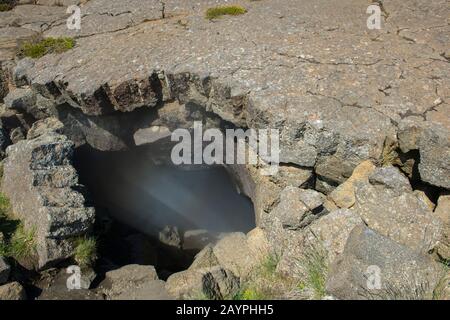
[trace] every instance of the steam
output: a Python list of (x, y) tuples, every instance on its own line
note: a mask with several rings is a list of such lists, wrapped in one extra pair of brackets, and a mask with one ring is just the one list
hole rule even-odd
[(178, 167), (170, 164), (170, 146), (157, 143), (146, 146), (137, 147), (129, 151), (121, 152), (102, 152), (86, 147), (80, 148), (76, 154), (76, 165), (81, 176), (82, 181), (88, 188), (97, 205), (107, 208), (111, 215), (120, 221), (146, 234), (156, 236), (160, 230), (167, 226), (176, 226), (181, 230), (189, 230), (204, 229), (215, 233), (237, 231), (246, 232), (253, 228), (255, 223), (253, 207), (250, 200), (238, 194), (235, 186), (224, 168), (216, 166), (200, 166)]

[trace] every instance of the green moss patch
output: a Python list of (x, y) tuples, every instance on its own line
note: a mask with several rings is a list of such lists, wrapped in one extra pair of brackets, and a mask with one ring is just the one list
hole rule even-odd
[(245, 14), (247, 11), (244, 7), (235, 5), (230, 5), (232, 6), (220, 6), (212, 8), (209, 8), (206, 12), (206, 18), (210, 20), (213, 19), (221, 17), (225, 15), (231, 15), (233, 16)]
[(62, 53), (71, 49), (75, 46), (75, 41), (73, 38), (69, 38), (65, 37), (66, 38), (47, 38), (38, 42), (33, 43), (29, 42), (23, 44), (20, 51), (22, 55), (33, 58), (38, 58), (42, 57), (47, 54), (54, 53)]

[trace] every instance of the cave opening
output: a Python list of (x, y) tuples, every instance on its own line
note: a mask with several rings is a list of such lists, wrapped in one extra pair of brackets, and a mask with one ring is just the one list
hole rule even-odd
[(166, 139), (153, 143), (131, 148), (125, 151), (99, 151), (85, 144), (75, 150), (74, 164), (79, 174), (81, 184), (87, 188), (88, 200), (97, 210), (97, 220), (95, 234), (99, 236), (99, 266), (106, 270), (132, 263), (154, 265), (162, 279), (166, 278), (172, 273), (187, 269), (198, 252), (207, 245), (215, 242), (228, 233), (233, 232), (247, 232), (255, 227), (255, 215), (253, 205), (250, 199), (239, 193), (235, 180), (223, 166), (190, 165), (174, 166), (170, 159), (172, 144)]

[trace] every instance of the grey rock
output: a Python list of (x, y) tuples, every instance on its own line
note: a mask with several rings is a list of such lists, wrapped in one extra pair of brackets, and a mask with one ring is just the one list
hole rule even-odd
[(11, 269), (9, 265), (2, 256), (1, 258), (0, 256), (0, 284), (3, 284), (7, 282), (10, 274)]
[(431, 250), (438, 244), (443, 232), (443, 227), (441, 221), (432, 215), (431, 209), (421, 198), (418, 194), (411, 192), (406, 192), (400, 193), (396, 190), (381, 186), (374, 186), (363, 181), (360, 181), (355, 183), (355, 191), (356, 201), (354, 209), (361, 217), (369, 228), (373, 229), (380, 234), (422, 253), (427, 253)]
[(17, 127), (10, 132), (9, 140), (10, 140), (12, 144), (14, 144), (25, 139), (26, 139), (25, 133), (22, 127)]
[(53, 100), (47, 99), (38, 94), (35, 93), (32, 89), (28, 88), (23, 89), (21, 88), (17, 88), (9, 93), (5, 98), (5, 104), (6, 108), (10, 109), (15, 110), (21, 113), (26, 113), (32, 116), (36, 119), (42, 119), (48, 117), (53, 112), (52, 108), (53, 108), (55, 104)]
[(100, 285), (107, 298), (113, 300), (151, 300), (168, 299), (170, 298), (165, 289), (164, 282), (159, 280), (156, 272), (154, 266), (132, 265), (127, 265), (116, 270), (110, 271), (106, 273), (104, 281)]
[(283, 275), (303, 279), (307, 276), (307, 271), (304, 262), (306, 252), (313, 250), (322, 254), (325, 262), (328, 266), (343, 252), (349, 236), (351, 232), (356, 226), (363, 225), (363, 221), (358, 214), (353, 211), (343, 209), (332, 212), (315, 221), (303, 231), (300, 237), (285, 247), (279, 263), (276, 270)]
[(29, 84), (29, 80), (27, 78), (27, 73), (34, 65), (34, 60), (30, 58), (26, 57), (27, 58), (20, 59), (17, 63), (13, 69), (12, 73), (12, 77), (15, 85), (18, 87), (24, 86)]
[(246, 235), (242, 233), (231, 233), (217, 242), (213, 249), (213, 253), (219, 263), (223, 268), (231, 271), (235, 275), (239, 277), (244, 278), (250, 274), (254, 268), (258, 266), (260, 262), (260, 259), (254, 252), (247, 241)]
[(433, 185), (445, 188), (450, 189), (450, 164), (448, 160), (450, 156), (450, 132), (448, 128), (436, 124), (426, 128), (423, 133), (420, 140), (420, 157), (419, 170), (421, 179)]
[(39, 269), (47, 267), (72, 255), (72, 241), (73, 237), (84, 235), (91, 230), (94, 220), (94, 209), (90, 207), (85, 207), (84, 196), (73, 188), (79, 185), (75, 171), (71, 166), (71, 158), (73, 154), (73, 144), (65, 136), (50, 132), (30, 140), (23, 140), (8, 148), (7, 157), (4, 162), (4, 173), (2, 187), (2, 192), (9, 197), (13, 210), (24, 223), (26, 229), (34, 230)]
[(419, 143), (421, 135), (423, 131), (424, 123), (424, 119), (420, 117), (415, 116), (411, 116), (404, 119), (399, 123), (397, 137), (398, 135), (398, 140), (401, 151), (405, 153), (410, 151), (419, 149)]
[(27, 139), (31, 140), (32, 139), (36, 138), (45, 134), (52, 133), (57, 133), (59, 134), (63, 132), (63, 129), (64, 125), (58, 119), (54, 118), (45, 118), (47, 119), (40, 120), (35, 122), (30, 129), (27, 134)]
[(221, 300), (227, 298), (231, 298), (238, 291), (240, 283), (238, 278), (230, 271), (218, 266), (216, 267), (183, 271), (174, 274), (169, 277), (166, 283), (166, 288), (170, 295), (177, 299), (206, 299)]
[(219, 265), (219, 262), (214, 254), (213, 247), (212, 245), (208, 245), (200, 251), (195, 257), (194, 261), (193, 262), (189, 268), (189, 270), (194, 270), (198, 269), (209, 268)]
[(26, 300), (27, 296), (25, 290), (21, 284), (17, 282), (14, 282), (0, 286), (0, 300), (13, 300), (11, 301), (20, 300)]
[(295, 230), (306, 226), (326, 212), (323, 206), (325, 196), (314, 190), (306, 190), (293, 187), (287, 187), (281, 192), (279, 204), (272, 210), (271, 214), (279, 219), (285, 228)]
[[(432, 293), (443, 273), (442, 267), (427, 256), (418, 253), (383, 236), (364, 226), (359, 226), (353, 230), (348, 240), (343, 253), (331, 267), (326, 284), (327, 292), (340, 299), (419, 299), (431, 298)], [(376, 279), (376, 272), (380, 272), (380, 283)]]
[(159, 232), (159, 241), (162, 243), (172, 247), (181, 248), (182, 243), (181, 242), (181, 238), (177, 227), (167, 226), (164, 229)]
[(402, 174), (398, 168), (391, 166), (386, 167), (376, 168), (373, 173), (369, 177), (369, 182), (373, 185), (382, 185), (394, 191), (398, 194), (406, 192), (412, 192), (412, 189), (408, 179)]

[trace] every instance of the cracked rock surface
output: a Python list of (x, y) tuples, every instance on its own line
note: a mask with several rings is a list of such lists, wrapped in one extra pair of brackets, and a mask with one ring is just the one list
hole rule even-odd
[[(162, 5), (160, 1), (114, 1), (92, 0), (82, 6), (82, 30), (73, 36), (78, 37), (77, 47), (61, 55), (49, 55), (37, 61), (25, 74), (33, 88), (44, 96), (62, 99), (90, 116), (154, 106), (157, 101), (178, 99), (181, 103), (194, 102), (241, 127), (279, 128), (282, 134), (281, 161), (314, 168), (326, 185), (341, 184), (363, 159), (381, 160), (386, 139), (397, 141), (397, 125), (404, 119), (415, 116), (425, 120), (439, 131), (433, 135), (425, 134), (424, 161), (420, 167), (423, 181), (446, 188), (450, 187), (448, 161), (440, 160), (449, 153), (448, 88), (449, 67), (448, 52), (448, 6), (445, 1), (414, 2), (407, 5), (415, 10), (408, 10), (402, 1), (382, 1), (386, 13), (380, 30), (367, 30), (366, 3), (354, 0), (346, 0), (334, 5), (328, 1), (281, 1), (245, 2), (248, 14), (209, 21), (203, 17), (206, 8), (226, 1), (165, 1), (163, 20), (161, 15)], [(45, 30), (44, 35), (68, 35), (66, 25), (56, 24)], [(440, 159), (426, 157), (431, 153)], [(435, 169), (440, 177), (433, 177)], [(25, 24), (22, 28), (34, 29)]]

